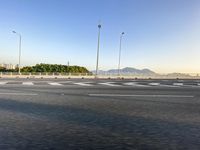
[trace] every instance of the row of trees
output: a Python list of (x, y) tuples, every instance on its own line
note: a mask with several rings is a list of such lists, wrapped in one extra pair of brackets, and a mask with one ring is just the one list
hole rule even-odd
[(4, 67), (0, 67), (0, 72), (17, 72), (17, 68), (15, 69), (7, 69)]
[(0, 67), (0, 71), (3, 72), (7, 71), (6, 70), (6, 68), (2, 67)]
[[(21, 68), (21, 72), (31, 72), (29, 73), (36, 72), (44, 72), (51, 73), (55, 72), (64, 73), (90, 73), (85, 67), (75, 66), (60, 65), (54, 64), (38, 64), (34, 66), (28, 66)], [(6, 69), (1, 67), (0, 70), (1, 71), (3, 72), (8, 71)], [(11, 70), (14, 72), (15, 72), (19, 69), (14, 69), (16, 70)], [(10, 69), (9, 71), (11, 71)]]

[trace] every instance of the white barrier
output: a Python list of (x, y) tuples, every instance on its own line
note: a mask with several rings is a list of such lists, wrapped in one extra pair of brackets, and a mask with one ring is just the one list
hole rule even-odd
[[(32, 73), (26, 72), (28, 73), (22, 73), (19, 75), (18, 73), (14, 72), (0, 72), (0, 78), (70, 78), (68, 79), (72, 78), (87, 79), (92, 79), (96, 78), (95, 75), (90, 74), (86, 73)], [(115, 74), (105, 74), (103, 75), (98, 75), (97, 78), (102, 79), (200, 79), (200, 77), (198, 76), (175, 76), (159, 75), (155, 76), (139, 75), (130, 75), (132, 74), (127, 75), (123, 75), (119, 76)]]

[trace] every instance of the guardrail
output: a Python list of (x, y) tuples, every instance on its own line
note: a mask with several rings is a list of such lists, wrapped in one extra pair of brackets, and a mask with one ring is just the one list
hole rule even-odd
[(90, 78), (95, 77), (90, 73), (56, 73), (58, 72), (53, 73), (49, 73), (47, 72), (48, 73), (41, 72), (43, 73), (37, 72), (32, 73), (28, 72), (23, 72), (19, 74), (18, 72), (0, 72), (0, 78), (81, 78), (85, 77)]
[(0, 72), (1, 77), (2, 76), (6, 75), (10, 76), (17, 75), (35, 75), (39, 76), (37, 75), (42, 76), (40, 75), (46, 76), (50, 75), (51, 76), (56, 76), (54, 75), (59, 76), (57, 75), (62, 76), (74, 76), (72, 75), (79, 76), (90, 76), (93, 74), (91, 73), (62, 73), (54, 72), (56, 73), (42, 72), (31, 72), (33, 73), (27, 72), (21, 72), (20, 74), (17, 72)]
[[(28, 72), (23, 72), (20, 74), (17, 73), (19, 72), (0, 72), (0, 78), (89, 78), (96, 78), (94, 77), (96, 76), (91, 73), (56, 73), (58, 72), (52, 73), (47, 73), (41, 72), (43, 73), (37, 72), (32, 73)], [(200, 79), (200, 76), (196, 75), (197, 76), (185, 76), (177, 75), (173, 76), (163, 75), (155, 75), (157, 76), (149, 75), (142, 75), (132, 74), (120, 75), (120, 76), (116, 74), (101, 74), (97, 76), (99, 77), (97, 78), (110, 79), (146, 79)]]

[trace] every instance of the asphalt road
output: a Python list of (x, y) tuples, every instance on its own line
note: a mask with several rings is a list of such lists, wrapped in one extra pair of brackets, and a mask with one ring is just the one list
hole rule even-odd
[(96, 149), (106, 149), (110, 150), (121, 149), (128, 149), (132, 150), (136, 149), (143, 150), (150, 149), (154, 150), (159, 149), (177, 149), (200, 150), (200, 88), (198, 80), (139, 80), (135, 81), (131, 80), (76, 80), (48, 79), (0, 79), (0, 149), (14, 149), (25, 150), (29, 149), (46, 150), (87, 149), (85, 150)]

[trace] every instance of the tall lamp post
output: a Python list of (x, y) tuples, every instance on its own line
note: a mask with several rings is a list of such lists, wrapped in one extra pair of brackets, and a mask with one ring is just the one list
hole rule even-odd
[(121, 55), (122, 41), (123, 35), (126, 33), (122, 32), (120, 36), (120, 41), (119, 52), (119, 56), (118, 69), (118, 76), (120, 76), (120, 67), (121, 59)]
[(21, 74), (20, 70), (21, 64), (20, 65), (21, 61), (21, 34), (17, 33), (16, 31), (12, 31), (13, 33), (19, 36), (19, 57), (18, 70), (19, 76)]
[(98, 34), (98, 38), (97, 51), (97, 58), (96, 67), (96, 71), (95, 78), (97, 78), (98, 74), (98, 69), (99, 59), (99, 55), (100, 41), (100, 34), (101, 28), (101, 24), (99, 24), (98, 27), (99, 29)]

